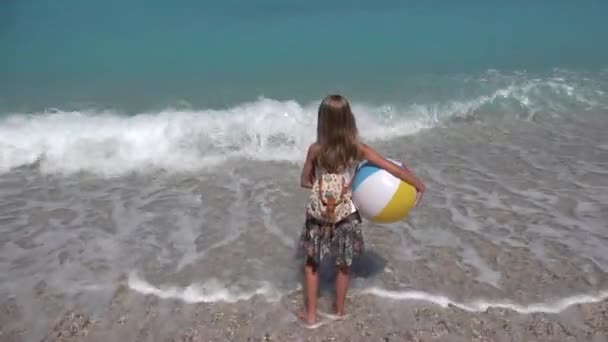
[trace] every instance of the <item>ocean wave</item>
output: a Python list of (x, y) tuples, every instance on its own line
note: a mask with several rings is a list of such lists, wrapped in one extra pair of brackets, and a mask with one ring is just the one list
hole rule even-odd
[[(231, 158), (247, 158), (262, 160), (301, 162), (308, 144), (315, 139), (316, 104), (303, 105), (295, 101), (283, 101), (261, 98), (255, 101), (244, 103), (227, 109), (185, 110), (171, 109), (128, 116), (114, 112), (90, 110), (70, 111), (53, 110), (42, 113), (12, 113), (0, 119), (0, 172), (7, 172), (14, 168), (35, 164), (44, 172), (69, 173), (83, 171), (107, 175), (155, 169), (174, 171), (190, 171), (218, 165)], [(606, 82), (581, 75), (557, 72), (548, 77), (534, 77), (524, 73), (505, 75), (492, 70), (474, 77), (460, 79), (460, 86), (468, 90), (467, 94), (425, 103), (413, 99), (402, 103), (376, 105), (353, 103), (362, 137), (368, 141), (387, 140), (416, 133), (421, 130), (462, 117), (504, 117), (528, 120), (544, 113), (561, 116), (588, 110), (608, 110), (608, 86)]]
[[(216, 165), (230, 158), (241, 157), (259, 160), (301, 161), (307, 147), (315, 138), (316, 113), (313, 106), (303, 106), (293, 101), (279, 101), (268, 99), (261, 99), (224, 110), (210, 110), (190, 111), (168, 110), (156, 113), (147, 113), (131, 116), (123, 116), (109, 112), (58, 112), (32, 115), (13, 115), (0, 121), (0, 170), (5, 172), (16, 167), (38, 163), (42, 170), (50, 172), (68, 172), (87, 171), (105, 174), (115, 174), (152, 168), (182, 171), (194, 170)], [(432, 120), (415, 117), (393, 119), (372, 114), (386, 109), (355, 105), (358, 120), (364, 134), (368, 139), (383, 139), (414, 133), (423, 128), (432, 127)]]

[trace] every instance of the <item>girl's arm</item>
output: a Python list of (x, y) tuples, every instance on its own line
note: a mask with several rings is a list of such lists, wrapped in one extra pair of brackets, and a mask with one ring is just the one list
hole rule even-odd
[(301, 187), (311, 189), (314, 178), (314, 163), (317, 157), (319, 151), (319, 147), (315, 142), (309, 146), (306, 157), (306, 159), (301, 172), (301, 178), (300, 183)]
[(421, 195), (426, 189), (425, 185), (410, 171), (404, 167), (401, 167), (390, 161), (386, 159), (373, 149), (367, 145), (361, 143), (361, 147), (363, 158), (392, 174), (394, 176), (412, 185), (417, 191)]

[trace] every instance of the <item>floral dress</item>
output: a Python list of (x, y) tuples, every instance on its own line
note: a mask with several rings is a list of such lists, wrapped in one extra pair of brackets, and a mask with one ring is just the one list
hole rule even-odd
[(362, 253), (364, 249), (364, 241), (361, 229), (361, 217), (358, 212), (354, 212), (345, 219), (335, 224), (333, 228), (328, 227), (324, 222), (312, 217), (308, 217), (303, 225), (300, 237), (300, 246), (304, 252), (308, 263), (315, 265), (319, 265), (324, 256), (328, 255), (333, 258), (336, 266), (343, 267), (350, 267), (352, 263), (353, 257)]
[[(300, 235), (300, 246), (305, 254), (307, 263), (318, 265), (327, 254), (333, 258), (336, 266), (343, 267), (349, 267), (352, 263), (353, 257), (362, 253), (364, 249), (364, 241), (361, 227), (362, 219), (351, 200), (351, 214), (344, 219), (336, 223), (333, 227), (314, 217), (307, 216)], [(345, 171), (343, 175), (348, 182), (354, 174), (354, 167)], [(322, 176), (324, 172), (323, 170), (318, 170), (316, 177)]]

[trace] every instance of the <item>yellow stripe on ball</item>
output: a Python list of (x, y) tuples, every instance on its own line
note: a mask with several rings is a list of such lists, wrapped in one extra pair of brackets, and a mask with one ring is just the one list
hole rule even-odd
[(416, 192), (415, 188), (406, 182), (400, 181), (397, 189), (391, 199), (378, 215), (377, 215), (371, 220), (378, 223), (388, 223), (397, 221), (403, 219), (414, 205), (416, 197)]

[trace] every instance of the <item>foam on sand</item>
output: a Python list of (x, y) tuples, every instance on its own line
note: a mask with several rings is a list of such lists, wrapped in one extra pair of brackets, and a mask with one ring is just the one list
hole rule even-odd
[(493, 301), (475, 300), (465, 303), (457, 302), (445, 296), (437, 295), (419, 291), (396, 291), (388, 290), (377, 287), (371, 287), (361, 291), (360, 294), (367, 294), (394, 300), (413, 300), (429, 302), (445, 308), (452, 306), (471, 312), (483, 312), (491, 308), (508, 309), (522, 314), (541, 313), (550, 313), (554, 314), (559, 313), (574, 305), (596, 303), (608, 299), (608, 290), (598, 291), (595, 295), (589, 294), (579, 294), (563, 298), (550, 302), (538, 303), (534, 303), (526, 305), (517, 304), (507, 301)]
[[(433, 294), (421, 291), (400, 291), (390, 290), (378, 287), (368, 287), (356, 292), (363, 295), (369, 295), (392, 300), (407, 300), (428, 302), (445, 308), (454, 307), (470, 312), (484, 312), (491, 308), (511, 310), (521, 314), (545, 313), (550, 314), (560, 313), (574, 305), (597, 303), (608, 299), (608, 289), (599, 291), (594, 294), (578, 294), (546, 302), (531, 303), (526, 305), (514, 303), (506, 299), (502, 300), (488, 301), (481, 299), (472, 300), (467, 302), (458, 302), (446, 296)], [(153, 295), (163, 299), (178, 299), (188, 303), (205, 303), (222, 302), (233, 303), (238, 301), (249, 300), (256, 296), (262, 296), (267, 302), (275, 302), (281, 299), (284, 293), (275, 288), (268, 282), (261, 282), (258, 288), (248, 291), (243, 291), (225, 286), (217, 280), (211, 279), (203, 283), (192, 284), (185, 287), (171, 286), (157, 287), (140, 278), (136, 273), (131, 273), (128, 279), (128, 286), (133, 290), (145, 295)]]
[(140, 278), (136, 273), (131, 273), (128, 278), (128, 287), (135, 291), (145, 295), (153, 295), (163, 299), (177, 299), (189, 303), (207, 303), (222, 302), (233, 303), (239, 301), (252, 299), (255, 296), (263, 296), (267, 301), (272, 302), (278, 301), (283, 295), (268, 282), (262, 282), (258, 288), (250, 291), (244, 291), (227, 287), (215, 279), (210, 279), (204, 283), (191, 284), (185, 287), (172, 286), (172, 285), (161, 288), (156, 287), (145, 280)]

